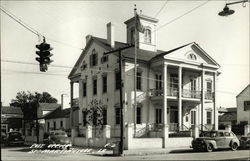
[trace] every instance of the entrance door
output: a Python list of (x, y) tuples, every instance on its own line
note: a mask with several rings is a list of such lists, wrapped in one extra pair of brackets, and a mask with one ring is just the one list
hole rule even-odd
[(157, 124), (161, 124), (162, 122), (162, 109), (158, 108), (156, 109), (155, 110), (155, 115), (156, 113), (155, 118), (155, 123)]
[(170, 131), (177, 131), (178, 129), (178, 114), (177, 107), (176, 106), (172, 106), (170, 109), (170, 122), (169, 127)]

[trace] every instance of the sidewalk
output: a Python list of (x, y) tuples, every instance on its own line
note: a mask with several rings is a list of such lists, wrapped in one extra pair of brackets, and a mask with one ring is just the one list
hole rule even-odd
[(193, 150), (189, 147), (177, 147), (171, 148), (172, 147), (164, 149), (163, 148), (157, 149), (138, 149), (124, 150), (124, 155), (127, 156), (149, 155), (158, 155), (172, 153), (179, 153)]
[[(172, 153), (183, 153), (187, 152), (192, 151), (192, 148), (188, 147), (173, 147), (175, 148), (170, 148), (162, 149), (164, 148), (154, 149), (136, 149), (124, 150), (123, 155), (126, 156), (133, 156), (150, 155), (160, 155)], [(93, 150), (95, 151), (94, 153), (97, 155), (108, 156), (114, 156), (112, 150), (105, 151), (104, 153), (96, 153), (95, 152), (97, 152), (97, 150)]]

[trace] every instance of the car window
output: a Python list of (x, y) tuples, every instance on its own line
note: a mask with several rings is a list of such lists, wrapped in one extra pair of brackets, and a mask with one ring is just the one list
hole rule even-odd
[(218, 136), (221, 137), (225, 136), (224, 135), (223, 132), (218, 132)]
[(9, 136), (20, 136), (22, 134), (18, 133), (9, 133)]
[(230, 133), (229, 132), (225, 132), (224, 135), (225, 136), (230, 136)]

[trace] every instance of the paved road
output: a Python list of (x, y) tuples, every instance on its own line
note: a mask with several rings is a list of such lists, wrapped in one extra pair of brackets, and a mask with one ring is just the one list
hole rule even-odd
[(98, 153), (99, 154), (93, 154), (81, 152), (79, 153), (43, 153), (29, 153), (30, 150), (29, 147), (3, 147), (2, 150), (2, 161), (18, 160), (23, 161), (53, 161), (64, 161), (69, 160), (73, 161), (86, 160), (232, 160), (236, 159), (241, 160), (249, 160), (250, 158), (250, 152), (249, 150), (245, 150), (229, 151), (231, 150), (216, 151), (211, 153), (203, 152), (194, 152), (190, 150), (175, 151), (167, 154), (161, 155), (155, 155), (133, 156), (116, 157), (112, 156), (102, 156)]

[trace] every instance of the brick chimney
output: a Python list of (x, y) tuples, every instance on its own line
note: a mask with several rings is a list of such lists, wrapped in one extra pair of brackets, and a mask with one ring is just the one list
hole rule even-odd
[(91, 40), (92, 36), (93, 35), (88, 35), (84, 38), (86, 38), (86, 46), (90, 40)]
[(110, 21), (107, 25), (107, 40), (109, 45), (113, 48), (115, 47), (115, 41), (114, 38), (115, 40), (114, 29), (114, 23), (113, 25)]

